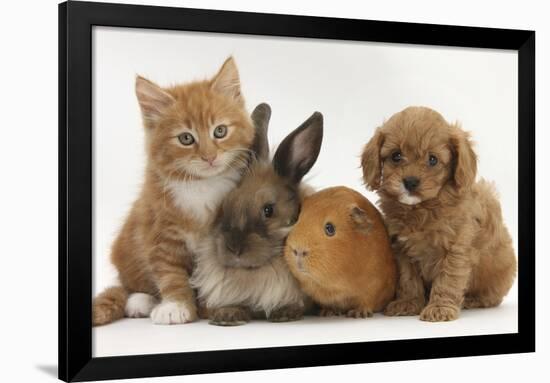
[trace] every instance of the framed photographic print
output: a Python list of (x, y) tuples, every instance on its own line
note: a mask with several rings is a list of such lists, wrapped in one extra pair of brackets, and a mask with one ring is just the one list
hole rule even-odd
[(66, 381), (78, 381), (530, 352), (535, 350), (534, 149), (535, 31), (529, 31), (68, 1), (59, 5), (59, 377)]

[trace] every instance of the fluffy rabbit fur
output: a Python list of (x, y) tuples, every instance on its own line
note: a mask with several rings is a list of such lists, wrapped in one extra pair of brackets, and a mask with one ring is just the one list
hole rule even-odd
[(271, 111), (267, 104), (262, 104), (251, 114), (256, 127), (256, 136), (253, 148), (256, 155), (256, 159), (237, 187), (225, 199), (219, 211), (218, 222), (210, 237), (196, 254), (196, 266), (190, 282), (198, 293), (199, 304), (206, 308), (211, 325), (237, 325), (246, 323), (253, 317), (263, 317), (273, 321), (285, 321), (301, 319), (304, 311), (305, 297), (283, 259), (284, 242), (291, 228), (298, 218), (303, 193), (301, 180), (314, 164), (320, 151), (323, 131), (323, 117), (317, 111), (299, 127), (287, 136), (279, 146), (272, 161), (269, 161), (269, 150), (267, 131)]

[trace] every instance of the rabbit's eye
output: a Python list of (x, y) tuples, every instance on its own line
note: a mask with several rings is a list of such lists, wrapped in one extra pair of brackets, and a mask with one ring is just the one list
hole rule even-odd
[(329, 222), (325, 224), (325, 232), (327, 236), (334, 236), (335, 232), (335, 228), (333, 224)]
[(273, 204), (265, 204), (263, 208), (263, 213), (264, 217), (268, 218), (272, 217), (274, 212), (274, 208)]

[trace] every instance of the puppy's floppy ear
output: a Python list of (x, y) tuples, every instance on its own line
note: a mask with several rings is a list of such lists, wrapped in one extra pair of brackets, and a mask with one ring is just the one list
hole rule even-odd
[(382, 174), (382, 165), (380, 155), (381, 148), (384, 142), (384, 135), (381, 131), (381, 128), (377, 128), (375, 134), (364, 148), (361, 160), (361, 164), (363, 171), (363, 179), (369, 190), (377, 190), (380, 186)]
[(355, 205), (351, 207), (350, 213), (350, 217), (354, 225), (355, 229), (364, 234), (367, 234), (373, 226), (372, 222), (365, 211), (356, 205)]
[(477, 170), (477, 156), (473, 149), (473, 143), (471, 142), (469, 133), (462, 130), (458, 124), (454, 124), (452, 128), (450, 143), (453, 154), (453, 162), (454, 166), (453, 173), (453, 178), (457, 191), (461, 192), (461, 191), (469, 189), (475, 181)]

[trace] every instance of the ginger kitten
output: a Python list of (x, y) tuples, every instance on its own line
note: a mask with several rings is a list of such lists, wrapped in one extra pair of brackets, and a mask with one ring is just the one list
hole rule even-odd
[(154, 324), (173, 324), (190, 322), (198, 318), (194, 294), (188, 282), (192, 267), (192, 254), (201, 237), (207, 233), (221, 201), (230, 190), (235, 187), (248, 160), (249, 150), (254, 138), (254, 128), (241, 95), (238, 71), (234, 61), (230, 56), (213, 79), (164, 88), (140, 76), (136, 77), (136, 93), (141, 109), (146, 136), (147, 163), (143, 188), (112, 247), (111, 260), (117, 269), (121, 285), (107, 289), (94, 299), (92, 325), (106, 324), (124, 316), (133, 317), (151, 316)]

